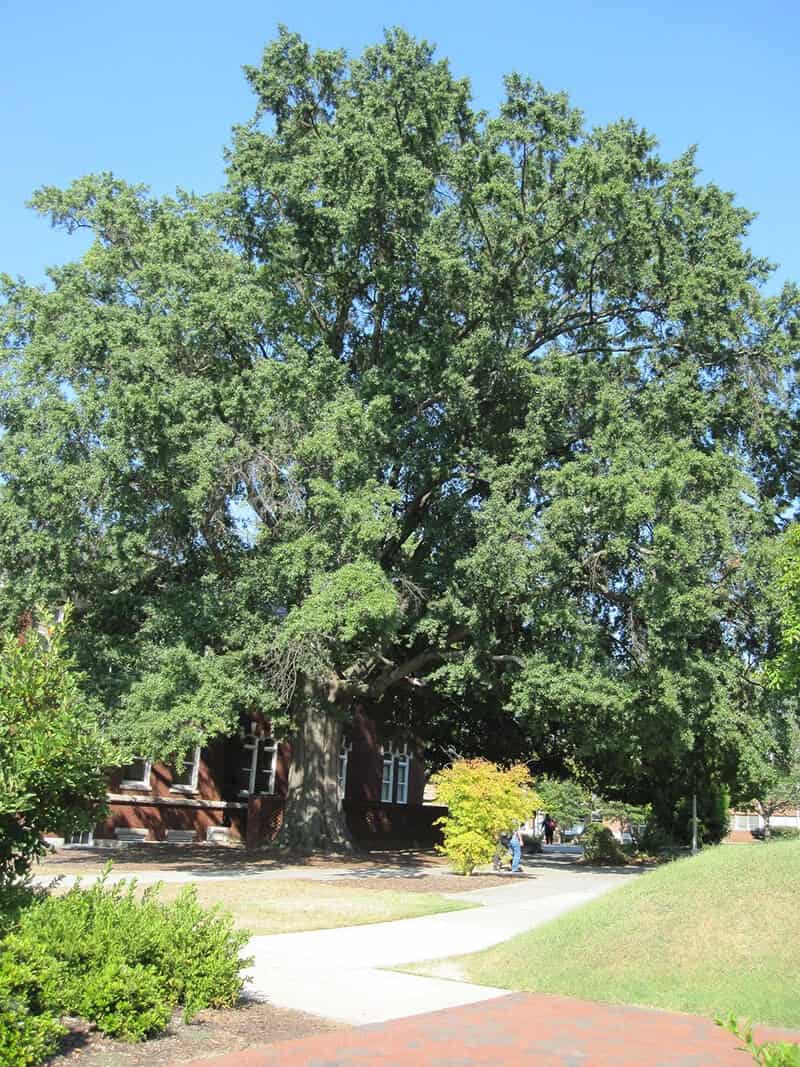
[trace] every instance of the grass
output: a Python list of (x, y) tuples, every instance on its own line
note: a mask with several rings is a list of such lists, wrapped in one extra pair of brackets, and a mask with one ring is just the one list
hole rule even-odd
[(669, 1009), (711, 1016), (731, 1012), (762, 1024), (800, 1028), (800, 906), (800, 842), (776, 842), (762, 846), (723, 846), (668, 864), (554, 921), (493, 948), (438, 964), (415, 966), (416, 973), (444, 973), (443, 967), (471, 982), (511, 989), (545, 992), (607, 1002)]
[[(304, 931), (384, 922), (464, 909), (476, 905), (450, 899), (436, 893), (414, 892), (404, 893), (365, 885), (363, 889), (305, 880), (277, 880), (238, 878), (195, 882), (198, 899), (205, 906), (221, 905), (233, 914), (238, 926), (258, 935)], [(158, 898), (165, 902), (174, 900), (184, 886), (175, 883), (161, 885)]]

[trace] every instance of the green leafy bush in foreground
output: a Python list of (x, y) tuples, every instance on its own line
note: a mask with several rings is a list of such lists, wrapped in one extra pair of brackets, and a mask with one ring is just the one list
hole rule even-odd
[(0, 878), (0, 937), (11, 930), (22, 911), (27, 907), (46, 896), (46, 889), (34, 886), (29, 880), (20, 880), (13, 882), (5, 882)]
[(0, 1063), (5, 1067), (27, 1067), (38, 1063), (55, 1050), (58, 1040), (66, 1031), (53, 1013), (44, 1010), (41, 997), (42, 983), (50, 963), (42, 952), (33, 952), (27, 960), (20, 960), (5, 950), (5, 945), (0, 945)]
[(165, 982), (154, 968), (112, 960), (99, 970), (91, 971), (82, 987), (75, 989), (72, 999), (76, 1014), (91, 1020), (107, 1035), (131, 1042), (139, 1041), (158, 1033), (166, 1027), (172, 1015), (172, 1005)]
[(109, 886), (103, 879), (87, 889), (77, 886), (62, 896), (51, 896), (32, 902), (18, 915), (12, 931), (0, 945), (0, 1038), (10, 1049), (0, 1064), (35, 1064), (51, 1051), (60, 1032), (59, 1015), (79, 1016), (95, 1023), (104, 1034), (135, 1042), (164, 1030), (175, 1007), (181, 1006), (187, 1019), (206, 1007), (231, 1007), (241, 994), (243, 961), (239, 954), (249, 934), (234, 930), (232, 917), (217, 909), (205, 910), (198, 904), (194, 887), (188, 886), (172, 904), (158, 901), (158, 887), (150, 887), (137, 899), (135, 881)]
[(0, 1063), (5, 1067), (33, 1067), (55, 1051), (60, 1037), (67, 1031), (52, 1015), (33, 1015), (24, 1000), (0, 997)]
[(725, 1019), (716, 1018), (716, 1023), (731, 1033), (743, 1042), (742, 1051), (750, 1052), (754, 1062), (762, 1067), (800, 1067), (800, 1045), (789, 1042), (767, 1042), (760, 1044), (755, 1041), (752, 1031), (752, 1026), (748, 1021), (742, 1029), (733, 1012)]

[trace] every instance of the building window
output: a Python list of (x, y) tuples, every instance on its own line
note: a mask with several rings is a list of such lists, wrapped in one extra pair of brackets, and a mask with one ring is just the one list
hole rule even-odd
[(407, 804), (408, 796), (408, 778), (410, 757), (407, 755), (397, 758), (397, 780), (396, 803), (401, 804)]
[(243, 744), (245, 759), (237, 774), (238, 795), (242, 796), (275, 794), (277, 743), (272, 739), (265, 739), (253, 734), (245, 735)]
[(122, 778), (121, 785), (124, 787), (146, 789), (150, 789), (151, 760), (144, 757), (134, 757), (129, 764), (125, 765), (122, 770)]
[(381, 793), (381, 801), (385, 803), (391, 803), (393, 794), (394, 766), (394, 757), (390, 754), (384, 754)]
[(349, 755), (352, 750), (352, 742), (345, 740), (342, 744), (339, 755), (337, 782), (338, 792), (340, 798), (344, 798), (346, 791), (347, 775), (349, 759)]
[(65, 842), (65, 846), (89, 846), (93, 845), (93, 831), (88, 830), (74, 832), (66, 837)]
[(197, 746), (178, 761), (172, 771), (172, 781), (169, 790), (176, 792), (194, 793), (197, 789), (201, 748)]
[(388, 803), (407, 804), (408, 800), (409, 771), (411, 757), (408, 751), (408, 747), (405, 743), (402, 748), (384, 751), (381, 790), (381, 802)]

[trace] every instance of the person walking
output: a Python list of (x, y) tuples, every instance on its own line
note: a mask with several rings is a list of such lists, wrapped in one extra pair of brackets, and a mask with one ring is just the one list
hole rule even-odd
[(545, 814), (544, 825), (544, 830), (545, 844), (549, 845), (553, 845), (553, 840), (555, 821), (549, 814)]
[(521, 862), (522, 836), (518, 825), (512, 833), (509, 845), (512, 853), (512, 857), (511, 874), (521, 873)]

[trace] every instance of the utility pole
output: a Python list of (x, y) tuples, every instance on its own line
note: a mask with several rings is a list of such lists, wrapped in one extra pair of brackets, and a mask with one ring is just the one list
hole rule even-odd
[(691, 849), (692, 855), (696, 855), (698, 851), (698, 837), (697, 830), (698, 826), (697, 815), (697, 800), (696, 793), (692, 793), (692, 842)]

